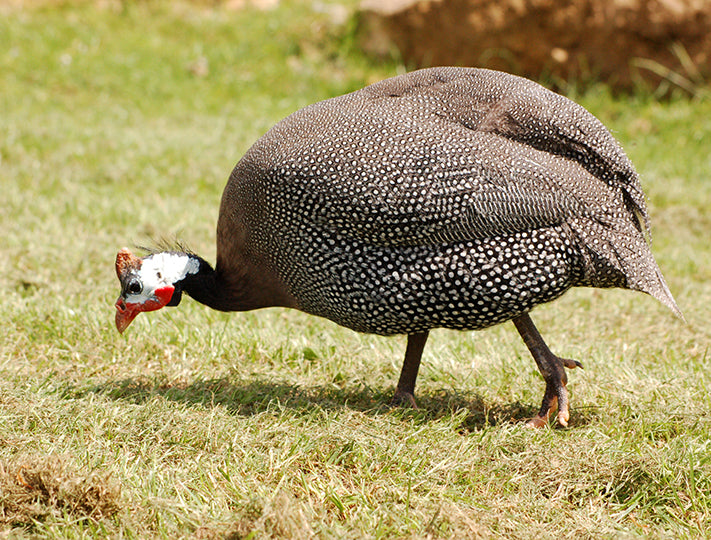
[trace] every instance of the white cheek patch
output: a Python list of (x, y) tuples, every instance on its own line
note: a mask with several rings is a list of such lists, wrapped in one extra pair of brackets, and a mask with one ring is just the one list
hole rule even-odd
[(199, 260), (184, 254), (170, 253), (159, 253), (149, 256), (142, 260), (141, 268), (137, 273), (138, 277), (142, 284), (143, 288), (140, 294), (127, 294), (126, 303), (143, 303), (154, 297), (155, 290), (163, 287), (170, 286), (183, 279), (188, 275), (197, 273), (199, 269)]

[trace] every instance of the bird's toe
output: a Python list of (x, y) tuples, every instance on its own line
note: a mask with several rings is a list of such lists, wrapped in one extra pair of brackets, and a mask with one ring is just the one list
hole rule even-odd
[(567, 411), (559, 411), (557, 417), (557, 423), (563, 427), (567, 427), (568, 426), (569, 416), (569, 412)]
[(558, 357), (558, 359), (564, 367), (569, 369), (573, 369), (577, 368), (584, 369), (582, 363), (576, 360), (569, 359), (563, 358)]
[(551, 385), (547, 384), (546, 392), (544, 396), (543, 401), (538, 413), (534, 418), (530, 419), (527, 423), (528, 426), (536, 428), (541, 428), (548, 425), (550, 416), (555, 412), (558, 407), (558, 400), (557, 393), (551, 392)]
[(542, 416), (538, 415), (526, 421), (526, 426), (531, 428), (538, 429), (545, 427), (548, 423), (548, 416)]

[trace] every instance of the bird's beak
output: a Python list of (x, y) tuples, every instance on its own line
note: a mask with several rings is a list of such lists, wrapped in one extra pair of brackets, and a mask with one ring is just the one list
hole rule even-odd
[(115, 321), (117, 329), (121, 334), (126, 329), (140, 312), (154, 311), (163, 308), (171, 302), (175, 289), (173, 286), (165, 286), (155, 290), (152, 297), (142, 303), (134, 303), (126, 302), (122, 295), (118, 297), (115, 306), (117, 310)]
[(136, 304), (126, 303), (123, 297), (119, 296), (115, 305), (117, 312), (116, 311), (115, 321), (118, 332), (122, 334), (135, 318), (142, 310), (140, 304)]

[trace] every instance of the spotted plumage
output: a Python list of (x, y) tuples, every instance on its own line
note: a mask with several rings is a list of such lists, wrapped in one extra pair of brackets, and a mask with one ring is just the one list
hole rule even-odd
[(224, 196), (222, 229), (237, 214), (251, 234), (251, 244), (285, 283), (301, 309), (360, 331), (386, 334), (414, 332), (436, 327), (478, 329), (506, 320), (560, 295), (571, 286), (626, 287), (643, 290), (672, 303), (643, 235), (649, 230), (646, 208), (636, 172), (610, 133), (582, 107), (528, 80), (486, 70), (448, 68), (424, 70), (378, 83), (359, 91), (307, 107), (282, 121), (256, 143), (234, 170)]
[(644, 197), (635, 168), (607, 129), (585, 109), (529, 80), (489, 70), (435, 67), (386, 80), (352, 93), (312, 105), (285, 118), (254, 144), (234, 169), (223, 194), (217, 233), (218, 251), (215, 271), (201, 260), (203, 271), (191, 274), (175, 287), (220, 310), (244, 310), (273, 305), (293, 307), (361, 332), (410, 335), (406, 364), (414, 365), (414, 373), (397, 388), (410, 402), (426, 332), (434, 328), (479, 329), (513, 319), (534, 356), (553, 394), (538, 415), (546, 418), (558, 400), (561, 424), (568, 421), (563, 367), (575, 367), (576, 363), (553, 356), (544, 344), (526, 313), (536, 305), (555, 299), (573, 286), (622, 287), (647, 292), (679, 313), (648, 246), (649, 222)]

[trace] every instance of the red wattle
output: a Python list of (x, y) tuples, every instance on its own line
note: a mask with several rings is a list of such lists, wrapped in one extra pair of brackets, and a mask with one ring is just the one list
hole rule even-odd
[[(160, 307), (163, 307), (169, 303), (172, 298), (175, 288), (171, 286), (164, 286), (166, 287), (159, 288), (154, 291), (154, 296), (158, 299), (160, 303)], [(154, 309), (159, 309), (158, 307)]]

